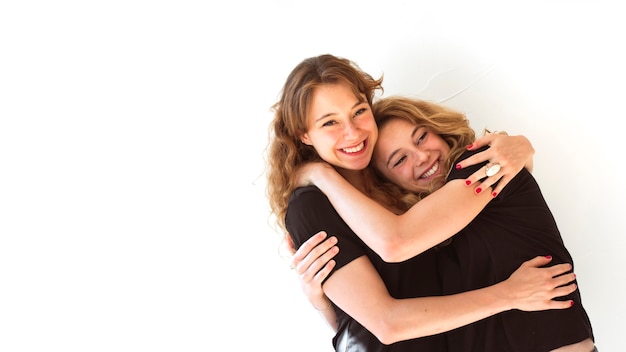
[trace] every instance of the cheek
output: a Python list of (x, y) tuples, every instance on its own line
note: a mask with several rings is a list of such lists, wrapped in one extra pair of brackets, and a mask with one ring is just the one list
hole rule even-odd
[(372, 119), (371, 125), (370, 126), (370, 130), (372, 130), (377, 136), (379, 135), (379, 131), (377, 126), (374, 120)]
[(335, 136), (331, 133), (325, 132), (327, 133), (318, 133), (314, 135), (311, 139), (314, 143), (315, 148), (318, 149), (324, 149), (331, 148), (335, 144), (336, 140)]
[(400, 183), (405, 184), (410, 183), (412, 182), (412, 178), (413, 176), (411, 171), (410, 168), (404, 168), (400, 174), (398, 175), (397, 176), (397, 182)]
[(443, 138), (439, 138), (435, 146), (433, 147), (438, 148), (439, 148), (444, 156), (448, 156), (446, 155), (449, 154), (450, 150), (450, 146), (447, 144)]
[(403, 169), (402, 171), (393, 172), (389, 172), (385, 173), (385, 175), (389, 180), (395, 184), (400, 185), (405, 184), (406, 182), (407, 177), (406, 176), (406, 171), (405, 173)]

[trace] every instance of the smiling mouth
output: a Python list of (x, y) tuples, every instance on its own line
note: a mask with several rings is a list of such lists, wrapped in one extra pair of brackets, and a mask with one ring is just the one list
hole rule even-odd
[(352, 153), (356, 153), (362, 150), (365, 146), (365, 141), (362, 142), (356, 146), (348, 148), (342, 148), (341, 150), (346, 153), (350, 154)]
[(432, 168), (427, 171), (420, 176), (419, 179), (425, 179), (430, 177), (436, 173), (438, 171), (440, 162), (438, 160), (432, 167)]

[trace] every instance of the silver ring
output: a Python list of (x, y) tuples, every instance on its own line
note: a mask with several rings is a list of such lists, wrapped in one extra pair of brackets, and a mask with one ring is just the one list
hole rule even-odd
[(499, 164), (495, 163), (496, 164), (491, 164), (487, 165), (486, 172), (486, 174), (489, 178), (490, 177), (495, 175), (500, 171), (501, 167)]

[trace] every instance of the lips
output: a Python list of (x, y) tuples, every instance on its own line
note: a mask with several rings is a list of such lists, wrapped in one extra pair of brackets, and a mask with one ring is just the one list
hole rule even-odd
[(343, 151), (345, 153), (350, 154), (357, 153), (361, 151), (365, 148), (365, 141), (364, 141), (359, 144), (353, 147), (346, 148), (342, 148), (341, 151)]
[(426, 179), (432, 176), (439, 170), (439, 166), (440, 164), (438, 160), (437, 160), (430, 169), (423, 173), (419, 178), (420, 179)]

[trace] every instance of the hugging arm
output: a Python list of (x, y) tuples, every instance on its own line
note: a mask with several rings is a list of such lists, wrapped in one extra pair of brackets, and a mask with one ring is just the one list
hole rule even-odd
[[(327, 297), (336, 306), (360, 323), (385, 344), (444, 332), (510, 309), (532, 310), (563, 309), (571, 306), (571, 301), (558, 301), (552, 299), (574, 292), (576, 284), (568, 284), (575, 279), (574, 273), (567, 273), (573, 268), (569, 263), (543, 267), (551, 261), (547, 257), (537, 257), (525, 263), (506, 280), (485, 288), (453, 295), (397, 299), (391, 296), (380, 276), (367, 256), (362, 243), (331, 207), (326, 198), (312, 187), (289, 203), (292, 210), (287, 212), (288, 228), (302, 253), (293, 255), (297, 273), (309, 272), (307, 278), (299, 277), (310, 288), (303, 290), (314, 305), (323, 304)], [(319, 244), (325, 235), (311, 236), (311, 228), (326, 228), (328, 233), (337, 238), (337, 242), (332, 241)], [(329, 255), (336, 263), (326, 279), (325, 271)], [(340, 251), (332, 251), (332, 247), (340, 247)], [(326, 244), (327, 249), (315, 250)], [(324, 314), (325, 319), (329, 319), (330, 315)], [(322, 291), (318, 289), (321, 281)]]
[(574, 280), (574, 273), (562, 274), (571, 269), (570, 264), (561, 264), (546, 268), (539, 267), (549, 263), (550, 259), (545, 257), (537, 257), (526, 262), (506, 280), (489, 287), (453, 295), (398, 299), (390, 296), (382, 280), (367, 257), (361, 256), (336, 271), (323, 285), (324, 292), (335, 304), (369, 330), (384, 344), (431, 335), (451, 330), (507, 310), (516, 309), (529, 311), (551, 309), (563, 309), (571, 307), (572, 301), (558, 301), (553, 298), (571, 293), (577, 288), (575, 284), (565, 285)]
[[(490, 192), (475, 193), (473, 187), (468, 187), (463, 180), (454, 180), (447, 183), (441, 188), (419, 202), (403, 214), (399, 215), (393, 213), (359, 191), (326, 163), (307, 164), (302, 168), (303, 177), (314, 184), (324, 192), (340, 215), (359, 236), (363, 241), (387, 262), (399, 262), (412, 257), (444, 241), (465, 227), (492, 199)], [(511, 151), (502, 146), (514, 146), (520, 143), (519, 139), (511, 140), (512, 136), (493, 134), (487, 140), (494, 144), (498, 141), (499, 146), (493, 147), (475, 155), (471, 162), (476, 163), (488, 160), (496, 160), (503, 166), (497, 177), (503, 177), (497, 187), (504, 187), (527, 163), (534, 152), (520, 147), (524, 152), (509, 158)], [(464, 166), (470, 165), (466, 160)]]

